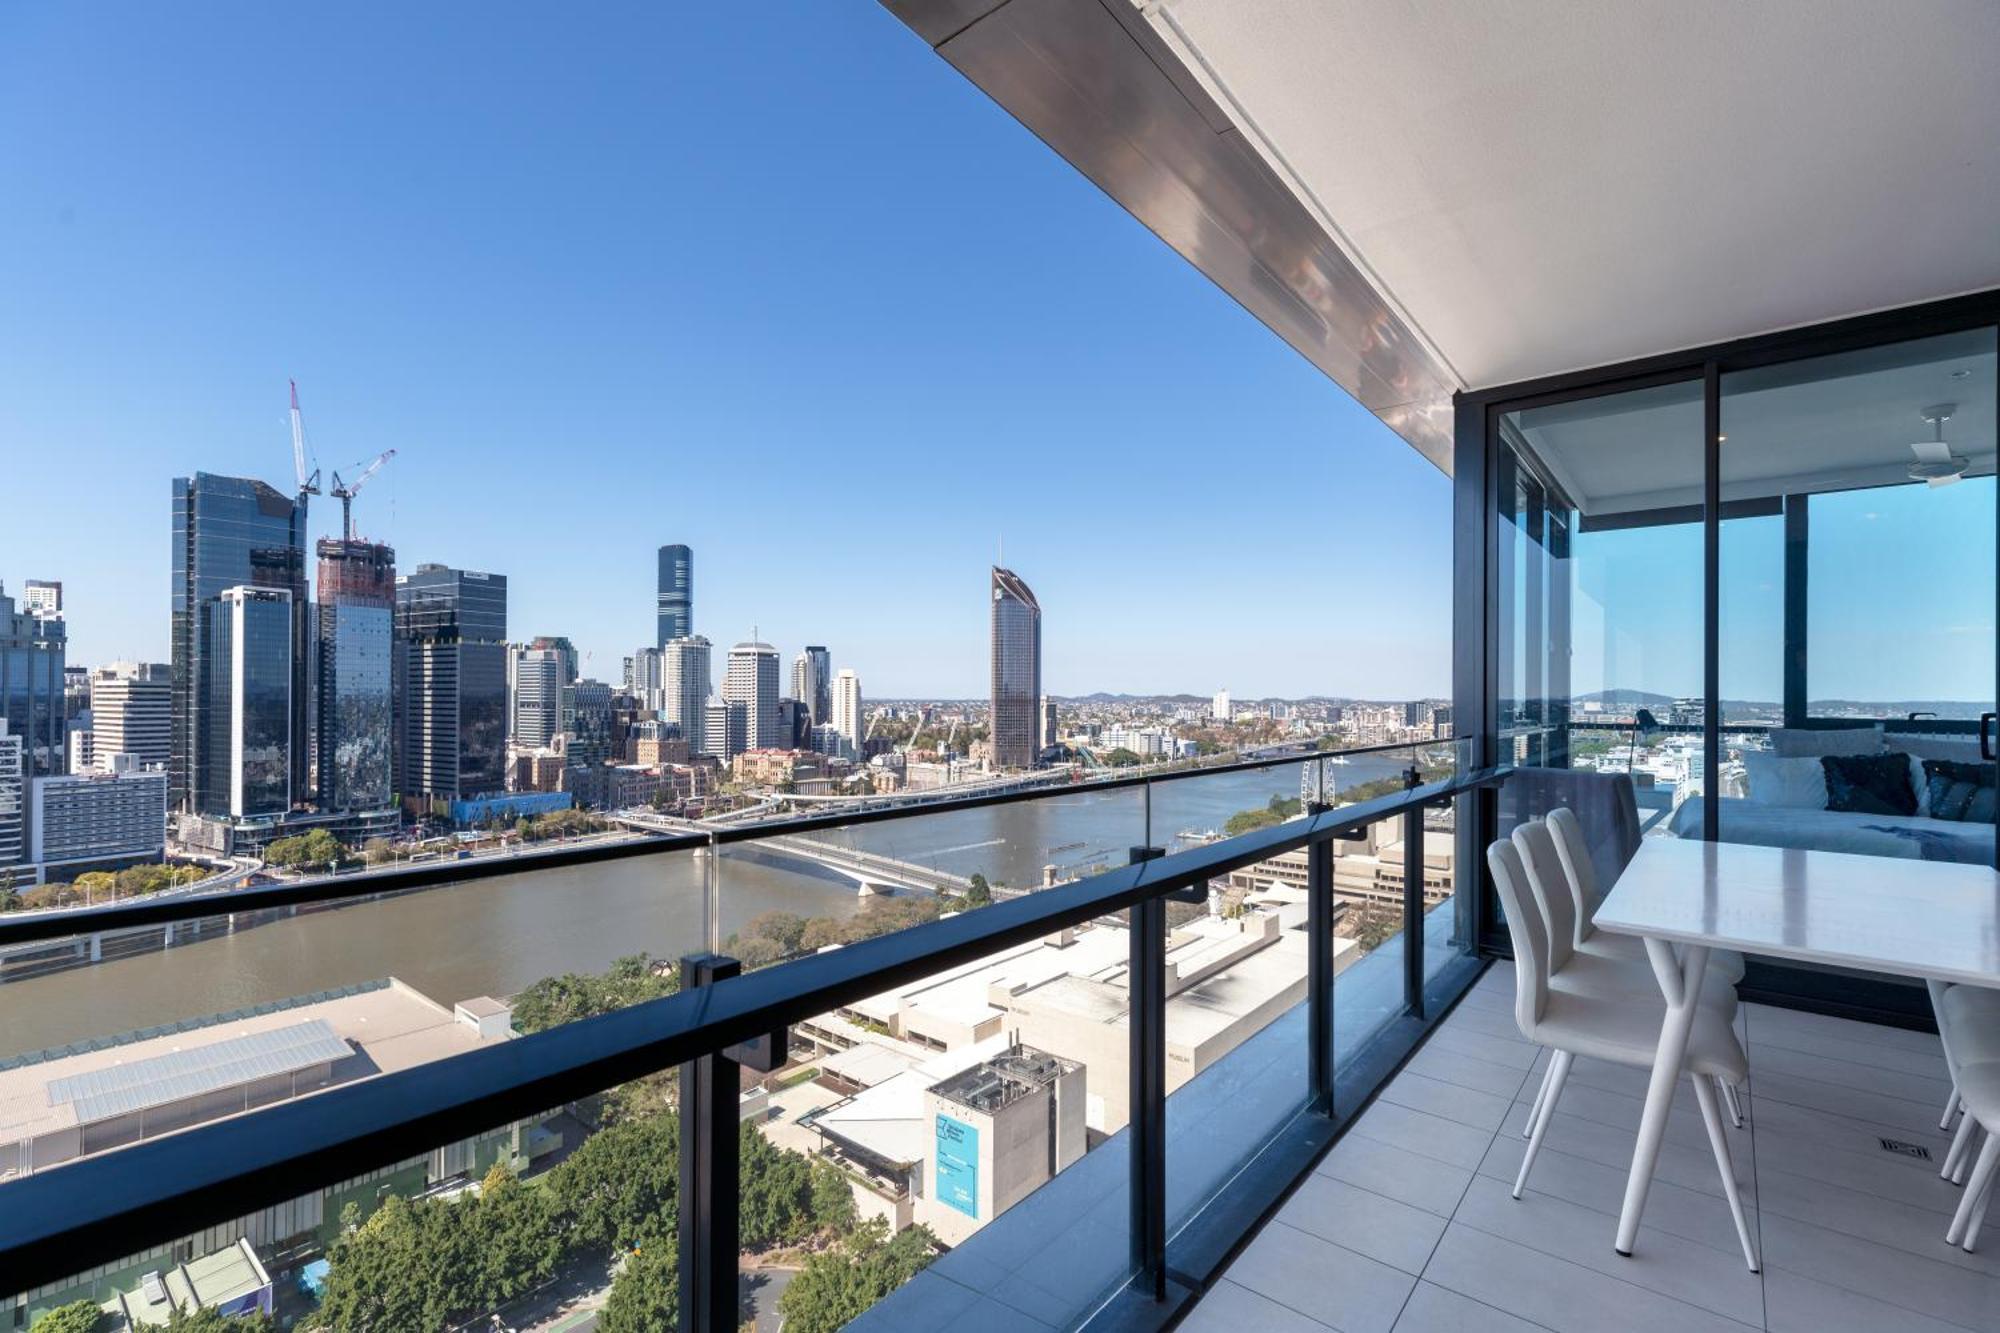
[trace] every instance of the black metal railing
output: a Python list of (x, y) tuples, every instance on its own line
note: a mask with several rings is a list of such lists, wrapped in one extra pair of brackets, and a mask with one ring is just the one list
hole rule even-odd
[[(1132, 1249), (1126, 1298), (1166, 1309), (1171, 1274), (1183, 1285), (1221, 1261), (1169, 1265), (1166, 1218), (1164, 908), (1167, 900), (1275, 856), (1305, 848), (1308, 866), (1310, 1093), (1300, 1145), (1321, 1150), (1353, 1108), (1335, 1105), (1333, 844), (1383, 820), (1402, 819), (1405, 850), (1405, 1013), (1416, 1034), (1438, 1015), (1426, 1012), (1421, 841), (1424, 809), (1505, 782), (1507, 770), (1483, 770), (1329, 810), (1168, 856), (1137, 847), (1130, 865), (909, 929), (738, 975), (735, 960), (700, 954), (682, 961), (682, 993), (71, 1162), (0, 1185), (0, 1289), (26, 1292), (118, 1255), (122, 1256), (672, 1067), (682, 1070), (680, 1228), (683, 1328), (734, 1329), (736, 1099), (739, 1068), (783, 1060), (789, 1026), (962, 964), (1115, 913), (1130, 912), (1131, 970), (1129, 1178)], [(391, 892), (557, 865), (568, 865), (1031, 798), (1012, 792), (620, 844), (510, 857), (494, 868), (468, 861), (317, 882), (66, 913), (58, 931), (43, 919), (0, 922), (0, 944), (268, 906)], [(1282, 1161), (1239, 1178), (1264, 1181), (1249, 1217), (1205, 1252), (1225, 1251), (1308, 1170), (1312, 1155), (1270, 1152)], [(1311, 762), (1310, 753), (1088, 784), (1093, 789)]]

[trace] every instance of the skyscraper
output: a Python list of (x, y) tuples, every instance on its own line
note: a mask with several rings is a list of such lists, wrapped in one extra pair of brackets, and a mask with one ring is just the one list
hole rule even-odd
[(726, 702), (743, 705), (745, 712), (745, 746), (751, 749), (775, 748), (780, 744), (778, 706), (780, 695), (778, 653), (771, 645), (758, 641), (744, 641), (731, 648), (721, 694)]
[(672, 639), (688, 637), (693, 634), (692, 611), (692, 550), (683, 544), (662, 545), (658, 550), (657, 595), (657, 646), (664, 648)]
[(719, 696), (711, 696), (704, 705), (703, 747), (694, 752), (711, 755), (726, 764), (747, 748), (747, 710), (743, 704), (726, 700)]
[(317, 613), (315, 620), (315, 743), (317, 804), (324, 811), (382, 810), (393, 802), (392, 732), (393, 625), (395, 598), (394, 551), (386, 545), (355, 539), (323, 539), (318, 542)]
[(679, 726), (693, 754), (713, 753), (706, 744), (707, 705), (711, 695), (711, 644), (704, 636), (692, 635), (670, 640), (664, 648), (662, 720)]
[(285, 814), (294, 804), (295, 751), (303, 737), (294, 728), (294, 626), (297, 619), (288, 589), (240, 586), (224, 590), (210, 605), (202, 661), (203, 698), (201, 714), (207, 734), (201, 749), (203, 765), (196, 782), (200, 813), (237, 819)]
[(561, 687), (560, 728), (566, 738), (566, 767), (588, 767), (608, 762), (612, 757), (611, 732), (612, 710), (612, 690), (607, 682), (584, 679)]
[(813, 650), (809, 648), (796, 655), (792, 665), (791, 698), (799, 702), (813, 723), (822, 722), (829, 720), (812, 713), (819, 694), (818, 664), (813, 656)]
[(27, 814), (29, 787), (22, 738), (12, 733), (7, 717), (0, 716), (0, 867), (9, 867), (22, 862), (27, 848)]
[(663, 714), (665, 710), (664, 694), (666, 685), (665, 672), (666, 651), (661, 648), (641, 648), (625, 659), (624, 690), (635, 699), (641, 707)]
[(990, 741), (993, 766), (1004, 769), (1032, 767), (1037, 756), (1038, 704), (1041, 697), (1041, 611), (1032, 591), (1017, 574), (995, 565), (991, 572), (991, 700)]
[(850, 668), (842, 668), (835, 677), (832, 690), (832, 725), (844, 738), (856, 757), (863, 752), (863, 707), (860, 681), (856, 672)]
[(121, 753), (134, 755), (142, 766), (168, 766), (171, 754), (172, 720), (171, 670), (167, 665), (124, 662), (101, 668), (92, 674), (89, 684), (97, 769), (111, 771), (111, 757)]
[(535, 749), (549, 746), (563, 729), (562, 718), (564, 691), (566, 687), (564, 662), (560, 651), (552, 648), (511, 646), (508, 657), (510, 710), (509, 744), (518, 749)]
[(574, 684), (579, 678), (579, 655), (572, 641), (565, 636), (537, 636), (528, 645), (531, 649), (555, 652), (561, 671), (561, 685)]
[(832, 698), (831, 690), (833, 675), (829, 650), (823, 645), (807, 645), (803, 653), (812, 663), (815, 689), (813, 695), (797, 694), (798, 698), (808, 703), (812, 711), (812, 719), (815, 724), (826, 723), (831, 720)]
[(67, 770), (64, 759), (67, 710), (65, 699), (65, 629), (60, 614), (38, 614), (30, 610), (16, 611), (13, 599), (0, 586), (0, 717), (6, 720), (12, 735), (20, 743), (26, 775), (59, 775)]
[(507, 577), (425, 563), (396, 581), (395, 666), (397, 789), (403, 797), (448, 800), (500, 791), (504, 788), (508, 711), (506, 624)]
[(21, 609), (39, 618), (61, 617), (64, 609), (63, 600), (63, 584), (59, 581), (28, 579), (25, 583)]
[(1056, 699), (1045, 696), (1040, 704), (1040, 725), (1038, 743), (1040, 749), (1045, 750), (1057, 743), (1058, 731), (1058, 709)]
[[(210, 810), (226, 804), (226, 794), (199, 791), (200, 774), (220, 771), (202, 751), (216, 730), (202, 712), (211, 692), (204, 678), (204, 655), (213, 639), (209, 623), (218, 598), (226, 589), (243, 586), (286, 590), (295, 622), (292, 628), (291, 735), (306, 735), (308, 641), (306, 619), (305, 510), (295, 500), (256, 480), (199, 473), (172, 482), (171, 615), (171, 665), (173, 698), (170, 797), (176, 808)], [(309, 746), (292, 745), (292, 791), (305, 791)]]

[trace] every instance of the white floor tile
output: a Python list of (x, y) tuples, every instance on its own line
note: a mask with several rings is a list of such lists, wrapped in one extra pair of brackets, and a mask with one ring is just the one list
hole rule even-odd
[(1241, 1333), (1252, 1329), (1278, 1333), (1324, 1333), (1329, 1327), (1250, 1290), (1231, 1280), (1224, 1280), (1206, 1293), (1188, 1316), (1178, 1327), (1186, 1333)]
[(1445, 1218), (1317, 1172), (1300, 1187), (1278, 1213), (1276, 1219), (1415, 1276), (1421, 1272), (1446, 1224)]
[(1395, 1333), (1534, 1333), (1545, 1328), (1430, 1283), (1420, 1282), (1413, 1292), (1395, 1327)]
[(1368, 1136), (1357, 1127), (1343, 1137), (1318, 1165), (1317, 1172), (1447, 1218), (1456, 1207), (1472, 1177), (1472, 1171), (1411, 1152)]
[(1498, 1129), (1512, 1102), (1510, 1097), (1483, 1092), (1406, 1069), (1389, 1082), (1380, 1095), (1383, 1100), (1458, 1122), (1489, 1133)]
[(1416, 1279), (1411, 1275), (1275, 1220), (1262, 1231), (1231, 1267), (1229, 1278), (1257, 1293), (1345, 1333), (1385, 1333), (1392, 1328)]
[(1469, 1170), (1476, 1169), (1492, 1137), (1491, 1133), (1386, 1100), (1378, 1100), (1355, 1123), (1349, 1132), (1361, 1132), (1369, 1137)]
[(1447, 1230), (1425, 1274), (1425, 1280), (1561, 1333), (1739, 1333), (1748, 1326), (1474, 1228), (1454, 1222)]

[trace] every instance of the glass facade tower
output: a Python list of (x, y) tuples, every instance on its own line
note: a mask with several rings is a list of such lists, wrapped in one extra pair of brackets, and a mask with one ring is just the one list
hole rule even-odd
[(672, 640), (692, 635), (692, 552), (685, 544), (662, 545), (658, 550), (657, 591), (657, 646), (663, 648)]
[(318, 804), (324, 810), (377, 810), (392, 804), (392, 653), (395, 582), (393, 550), (385, 545), (355, 540), (322, 539), (318, 544), (316, 770)]
[(405, 799), (449, 800), (500, 791), (504, 786), (509, 704), (506, 622), (506, 576), (426, 564), (396, 580), (394, 672), (396, 787)]
[[(203, 714), (208, 699), (203, 658), (214, 638), (210, 627), (218, 597), (235, 586), (286, 590), (293, 610), (306, 605), (305, 512), (302, 506), (261, 481), (199, 473), (172, 482), (171, 609), (171, 665), (173, 700), (169, 796), (176, 808), (211, 810), (227, 805), (227, 793), (202, 790), (203, 775), (227, 770), (210, 761), (203, 748), (218, 731)], [(307, 637), (304, 616), (292, 628), (291, 735), (306, 735)], [(293, 746), (292, 790), (305, 791), (307, 746)]]
[(203, 769), (198, 776), (204, 814), (242, 818), (285, 814), (292, 806), (295, 738), (293, 727), (294, 608), (288, 590), (238, 587), (224, 590), (206, 615), (207, 640), (203, 654), (203, 718), (207, 733), (202, 747)]
[(995, 566), (991, 573), (991, 761), (996, 768), (1032, 768), (1037, 756), (1041, 690), (1041, 612), (1036, 598), (1024, 581), (1010, 570)]
[(43, 776), (64, 773), (65, 710), (64, 685), (66, 643), (63, 620), (56, 614), (37, 615), (30, 609), (16, 610), (15, 601), (0, 589), (0, 719), (4, 719), (12, 736), (20, 742), (26, 774)]

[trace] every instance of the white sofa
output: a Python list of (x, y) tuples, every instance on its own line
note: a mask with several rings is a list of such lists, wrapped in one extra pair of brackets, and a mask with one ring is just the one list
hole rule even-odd
[[(1718, 804), (1718, 839), (1767, 846), (1837, 851), (1991, 865), (1995, 854), (1995, 824), (1932, 818), (1928, 812), (1922, 759), (1980, 762), (1976, 739), (1959, 735), (1887, 733), (1875, 727), (1833, 730), (1782, 729), (1771, 732), (1772, 751), (1746, 753), (1747, 797), (1724, 797)], [(1826, 810), (1823, 778), (1814, 784), (1818, 757), (1828, 754), (1864, 754), (1887, 752), (1909, 754), (1918, 807), (1915, 815), (1897, 816)], [(1678, 837), (1701, 838), (1705, 832), (1703, 800), (1691, 797), (1676, 810), (1668, 827)]]

